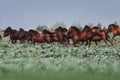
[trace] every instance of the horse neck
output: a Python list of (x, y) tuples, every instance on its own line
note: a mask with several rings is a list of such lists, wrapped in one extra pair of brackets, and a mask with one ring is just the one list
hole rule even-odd
[(75, 35), (79, 35), (81, 33), (77, 31), (72, 31), (72, 34)]

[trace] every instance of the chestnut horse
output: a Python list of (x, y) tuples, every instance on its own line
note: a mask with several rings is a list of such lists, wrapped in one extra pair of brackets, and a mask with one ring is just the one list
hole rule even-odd
[(85, 32), (86, 31), (82, 32), (75, 26), (71, 26), (68, 31), (68, 34), (70, 38), (71, 36), (73, 43), (73, 45), (76, 46), (78, 45), (75, 45), (81, 41), (83, 42), (86, 41), (86, 37), (87, 33)]
[(82, 41), (83, 43), (86, 42), (86, 46), (87, 44), (89, 48), (91, 44), (91, 41), (94, 41), (96, 44), (97, 46), (97, 41), (99, 41), (104, 40), (104, 41), (106, 44), (107, 46), (107, 42), (108, 38), (107, 40), (108, 37), (104, 31), (99, 31), (102, 33), (92, 32), (92, 30), (89, 26), (85, 26), (83, 30), (84, 31), (81, 31), (77, 28), (75, 26), (71, 26), (71, 27), (68, 32), (70, 35), (72, 33), (73, 44), (75, 47), (77, 43)]
[(108, 31), (111, 32), (112, 32), (113, 36), (112, 39), (113, 42), (113, 40), (116, 36), (120, 35), (120, 27), (119, 26), (114, 24), (110, 24), (108, 27)]
[(45, 43), (46, 42), (45, 37), (46, 39), (45, 34), (40, 33), (35, 35), (34, 35), (32, 39), (32, 42), (34, 46), (36, 42), (39, 43)]
[[(102, 35), (102, 39), (106, 44), (107, 45), (108, 45), (107, 41), (111, 43), (111, 45), (113, 45), (112, 41), (111, 41), (109, 36), (108, 33), (108, 29), (104, 28), (102, 29), (98, 27), (93, 27), (92, 30), (92, 32), (95, 32)], [(96, 44), (97, 46), (97, 42), (95, 42)]]

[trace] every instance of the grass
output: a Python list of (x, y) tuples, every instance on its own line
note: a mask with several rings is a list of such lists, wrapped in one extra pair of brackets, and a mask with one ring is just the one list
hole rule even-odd
[(86, 71), (88, 72), (76, 71), (77, 72), (73, 71), (58, 71), (60, 72), (52, 71), (36, 71), (38, 72), (25, 71), (15, 72), (17, 71), (13, 72), (9, 72), (5, 73), (5, 72), (0, 73), (0, 79), (3, 80), (119, 80), (120, 78), (119, 74), (117, 73), (118, 74), (111, 72), (103, 73), (99, 73), (95, 71)]
[(8, 44), (8, 40), (9, 39), (5, 38), (0, 42), (0, 80), (119, 80), (120, 78), (120, 59), (119, 40), (117, 39), (118, 41), (113, 44), (115, 44), (113, 47), (111, 46), (106, 47), (104, 42), (100, 42), (98, 46), (94, 45), (94, 42), (92, 45), (88, 50), (85, 46), (75, 47), (74, 47), (70, 45), (66, 46), (62, 46), (58, 44), (38, 44), (35, 46), (31, 46), (27, 44)]

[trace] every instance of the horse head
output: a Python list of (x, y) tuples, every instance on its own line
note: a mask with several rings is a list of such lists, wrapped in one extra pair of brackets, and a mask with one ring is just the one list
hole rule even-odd
[(111, 32), (119, 28), (119, 26), (114, 24), (110, 24), (108, 27), (108, 31)]
[(6, 37), (9, 36), (12, 32), (12, 28), (11, 27), (7, 27), (4, 31), (4, 35), (2, 36)]

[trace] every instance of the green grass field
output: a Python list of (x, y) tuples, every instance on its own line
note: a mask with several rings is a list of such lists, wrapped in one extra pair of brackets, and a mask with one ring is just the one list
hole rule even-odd
[(92, 45), (89, 49), (85, 46), (75, 47), (73, 45), (63, 46), (59, 44), (55, 43), (56, 44), (38, 44), (34, 46), (32, 44), (32, 46), (28, 44), (18, 44), (20, 43), (14, 44), (8, 43), (8, 38), (4, 38), (0, 43), (0, 80), (119, 80), (120, 78), (120, 44), (119, 37), (115, 43), (114, 41), (114, 46), (109, 45), (107, 48), (104, 42), (101, 42), (96, 46), (93, 42)]

